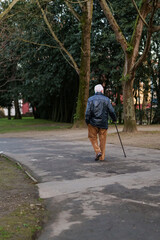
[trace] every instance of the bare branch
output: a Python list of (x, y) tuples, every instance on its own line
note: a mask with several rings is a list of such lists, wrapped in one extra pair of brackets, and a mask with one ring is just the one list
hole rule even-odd
[(152, 31), (152, 32), (156, 32), (160, 31), (160, 26), (153, 26)]
[(136, 69), (146, 58), (150, 48), (152, 34), (153, 32), (153, 21), (154, 15), (156, 11), (157, 7), (157, 4), (153, 4), (155, 3), (153, 2), (152, 10), (149, 22), (149, 23), (148, 27), (149, 26), (147, 34), (147, 38), (145, 47), (143, 53), (139, 59), (138, 60), (133, 67), (132, 71), (133, 70), (137, 70)]
[(87, 5), (88, 18), (91, 22), (92, 21), (93, 7), (93, 0), (88, 0)]
[(67, 2), (75, 4), (79, 4), (82, 5), (80, 4), (88, 1), (89, 0), (79, 1), (81, 0), (73, 1), (66, 0)]
[(65, 1), (65, 2), (71, 12), (75, 17), (78, 21), (80, 21), (80, 17), (75, 11), (70, 3), (66, 0)]
[(36, 45), (41, 46), (52, 48), (55, 48), (53, 49), (57, 48), (59, 48), (51, 45), (46, 44), (42, 44), (31, 41), (25, 39), (19, 38), (17, 39), (20, 41), (22, 41), (27, 43)]
[(4, 84), (0, 85), (0, 89), (1, 88), (6, 85), (6, 84), (10, 82), (23, 81), (23, 79), (13, 79), (11, 80), (7, 80)]
[[(154, 16), (154, 12), (159, 8), (160, 8), (160, 2), (158, 2), (158, 0), (154, 3), (156, 4), (152, 7), (154, 7), (153, 10), (154, 8), (153, 12), (154, 10), (153, 14)], [(160, 26), (154, 26), (153, 24), (151, 31), (152, 29), (152, 33), (155, 32), (156, 32), (160, 31)]]
[(137, 6), (135, 1), (133, 0), (132, 1), (137, 11), (139, 16), (143, 22), (147, 27), (148, 29), (149, 26), (141, 14)]
[(79, 5), (81, 8), (82, 10), (83, 7), (81, 1), (78, 0)]
[(8, 8), (3, 12), (0, 14), (0, 20), (2, 20), (2, 19), (5, 15), (9, 13), (9, 12), (19, 0), (13, 0), (11, 4), (9, 4)]
[(9, 90), (5, 89), (7, 90), (0, 90), (0, 92), (11, 92), (13, 90)]
[(120, 43), (122, 48), (125, 53), (127, 49), (127, 42), (123, 34), (114, 17), (110, 10), (109, 6), (108, 5), (105, 0), (99, 0), (99, 2), (103, 11), (111, 26), (116, 36), (117, 41)]
[(139, 66), (145, 59), (146, 58), (150, 48), (152, 34), (151, 31), (148, 31), (148, 33), (146, 43), (145, 48), (142, 55), (141, 56), (138, 60), (133, 67), (131, 71), (132, 71), (136, 70)]
[(82, 8), (80, 9), (83, 9), (83, 3), (87, 2), (89, 0), (79, 1), (81, 0), (74, 1), (64, 0), (68, 2), (68, 3), (75, 4), (80, 4), (78, 5)]
[(73, 63), (72, 65), (70, 61), (68, 61), (68, 60), (65, 55), (64, 55), (62, 50), (60, 48), (60, 51), (64, 58), (68, 63), (70, 66), (74, 68)]
[(69, 53), (63, 45), (54, 32), (49, 22), (45, 13), (38, 0), (36, 0), (37, 4), (39, 7), (41, 11), (45, 22), (47, 26), (50, 31), (50, 32), (52, 35), (52, 36), (58, 44), (63, 51), (67, 54), (72, 63), (74, 67), (74, 68), (79, 75), (79, 69), (71, 54)]

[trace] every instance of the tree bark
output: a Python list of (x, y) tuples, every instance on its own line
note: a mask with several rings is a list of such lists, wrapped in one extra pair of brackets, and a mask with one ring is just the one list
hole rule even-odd
[(123, 83), (123, 102), (124, 120), (124, 127), (123, 131), (128, 132), (133, 132), (137, 131), (136, 122), (134, 107), (134, 102), (133, 93), (132, 88), (133, 90), (133, 80), (131, 81), (127, 81)]
[(77, 105), (75, 117), (74, 126), (76, 127), (80, 127), (85, 126), (85, 120), (84, 122), (85, 117), (85, 113), (87, 102), (89, 96), (89, 92), (90, 72), (90, 42), (91, 36), (90, 38), (91, 30), (92, 17), (93, 1), (91, 0), (87, 1), (89, 2), (83, 3), (83, 14), (81, 18), (81, 32), (82, 30), (81, 39), (81, 61), (79, 79), (79, 89)]
[(152, 124), (160, 124), (160, 73), (159, 76), (158, 81), (156, 89), (157, 99), (157, 106), (155, 114), (153, 119)]
[(21, 115), (19, 105), (18, 100), (17, 98), (14, 102), (15, 106), (15, 115), (14, 119), (21, 119), (22, 118)]
[(11, 120), (11, 106), (8, 106), (8, 120)]

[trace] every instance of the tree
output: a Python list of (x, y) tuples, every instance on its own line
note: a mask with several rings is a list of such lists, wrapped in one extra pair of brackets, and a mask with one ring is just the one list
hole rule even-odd
[(85, 124), (84, 120), (85, 116), (85, 111), (88, 98), (89, 94), (89, 90), (90, 70), (90, 37), (91, 29), (93, 5), (93, 0), (90, 0), (82, 2), (78, 1), (77, 4), (79, 4), (78, 8), (82, 12), (80, 16), (76, 10), (71, 3), (67, 1), (65, 1), (66, 4), (71, 12), (76, 18), (80, 23), (81, 33), (81, 54), (80, 69), (78, 66), (72, 55), (70, 54), (56, 35), (47, 17), (47, 11), (45, 11), (38, 0), (36, 0), (37, 4), (39, 7), (42, 13), (44, 20), (54, 39), (58, 44), (60, 48), (60, 50), (64, 52), (68, 57), (71, 62), (72, 65), (78, 74), (79, 76), (79, 90), (77, 104), (75, 118), (75, 124), (76, 126), (80, 126)]
[[(8, 17), (5, 20), (0, 22), (1, 29), (0, 27), (1, 32), (0, 47), (1, 45), (0, 64), (1, 69), (0, 76), (0, 90), (1, 94), (0, 101), (0, 105), (9, 109), (9, 113), (12, 105), (13, 100), (14, 101), (15, 111), (15, 119), (21, 119), (21, 115), (18, 101), (20, 96), (19, 87), (21, 84), (23, 79), (21, 75), (19, 73), (19, 67), (20, 53), (19, 51), (20, 47), (20, 43), (15, 40), (16, 37), (18, 33), (16, 22), (12, 21), (12, 19)], [(11, 10), (11, 8), (6, 7), (9, 5), (5, 3), (7, 2), (3, 2), (0, 8), (9, 9)], [(11, 11), (8, 10), (8, 15)]]
[[(157, 0), (149, 1), (147, 0), (139, 1), (140, 5), (138, 9), (135, 1), (133, 0), (132, 1), (138, 13), (131, 39), (129, 41), (128, 37), (125, 37), (114, 16), (109, 6), (105, 0), (99, 0), (100, 5), (114, 32), (117, 40), (120, 44), (123, 50), (124, 54), (125, 60), (122, 79), (123, 89), (123, 97), (124, 127), (123, 131), (133, 132), (137, 130), (136, 125), (133, 96), (133, 85), (135, 77), (136, 70), (144, 60), (145, 60), (150, 48), (151, 38), (153, 33), (160, 30), (160, 26), (154, 26), (154, 19), (156, 12), (160, 6), (160, 2)], [(142, 37), (142, 33), (145, 25), (147, 28), (147, 34), (146, 43), (143, 42), (144, 46), (143, 54), (142, 52), (140, 56), (139, 50), (140, 44)], [(128, 6), (129, 2), (128, 0), (124, 4)], [(145, 21), (147, 17), (147, 22)]]
[[(72, 3), (65, 1), (66, 4), (69, 8), (71, 12), (76, 18), (80, 23), (81, 33), (81, 60), (80, 67), (78, 67), (78, 65), (71, 54), (70, 53), (59, 39), (55, 33), (52, 26), (51, 22), (49, 20), (49, 10), (51, 6), (50, 2), (46, 3), (46, 1), (42, 1), (36, 0), (36, 2), (41, 11), (42, 14), (45, 22), (52, 36), (56, 42), (59, 46), (59, 50), (65, 55), (67, 55), (71, 65), (72, 65), (78, 74), (79, 76), (79, 91), (77, 104), (77, 108), (75, 118), (78, 125), (84, 124), (84, 120), (85, 110), (87, 102), (89, 89), (90, 71), (90, 34), (91, 30), (92, 16), (93, 0), (90, 0), (82, 2), (77, 2), (79, 6), (75, 8), (72, 5)], [(12, 3), (1, 16), (2, 17), (8, 13), (11, 9), (18, 1), (19, 0), (16, 0), (12, 2)], [(77, 8), (82, 14), (80, 15), (76, 12)], [(64, 8), (64, 4), (63, 2), (58, 2), (63, 6)]]
[[(92, 18), (93, 8), (93, 0), (87, 0), (89, 1), (80, 2), (79, 0), (79, 5), (81, 9), (82, 13), (82, 15), (78, 17), (80, 22), (81, 30), (81, 61), (80, 65), (79, 82), (79, 90), (78, 97), (75, 121), (76, 119), (76, 126), (79, 126), (84, 125), (85, 112), (88, 98), (89, 94), (90, 71), (90, 48), (91, 35), (90, 37), (91, 31)], [(70, 7), (71, 12), (75, 14), (75, 11), (72, 11), (72, 7)]]
[[(18, 15), (16, 18), (19, 31), (21, 28), (21, 39), (23, 36), (23, 41), (21, 41), (22, 46), (20, 49), (21, 53), (21, 57), (19, 64), (21, 67), (21, 73), (24, 78), (24, 82), (20, 91), (24, 100), (30, 102), (36, 118), (40, 118), (51, 119), (55, 121), (60, 121), (73, 122), (73, 111), (75, 114), (75, 108), (78, 86), (78, 76), (74, 70), (59, 53), (60, 50), (58, 45), (54, 39), (50, 35), (50, 33), (44, 21), (39, 15), (39, 10), (36, 5), (28, 4), (23, 11), (23, 16)], [(69, 50), (77, 61), (79, 61), (80, 51), (79, 47), (80, 43), (78, 25), (70, 13), (70, 17), (65, 13), (59, 20), (57, 16), (61, 15), (61, 10), (65, 10), (55, 5), (51, 5), (48, 16), (48, 20), (52, 23), (57, 36), (63, 41), (63, 45)], [(23, 20), (28, 16), (28, 21)]]
[[(79, 90), (78, 101), (73, 96), (72, 100), (77, 102), (77, 111), (75, 115), (75, 119), (78, 126), (82, 121), (84, 124), (84, 116), (86, 104), (88, 96), (88, 92), (90, 76), (90, 39), (92, 16), (92, 11), (93, 3), (91, 0), (82, 2), (78, 1), (74, 3), (69, 1), (56, 1), (51, 2), (40, 0), (36, 0), (36, 2), (21, 1), (9, 12), (8, 17), (12, 18), (19, 30), (20, 27), (21, 37), (18, 39), (31, 43), (30, 47), (25, 49), (28, 53), (26, 52), (26, 60), (19, 60), (25, 70), (28, 71), (28, 75), (32, 76), (30, 81), (26, 74), (27, 83), (25, 86), (28, 90), (32, 99), (34, 95), (29, 87), (32, 86), (42, 92), (44, 89), (49, 92), (47, 99), (53, 103), (47, 104), (49, 118), (54, 115), (54, 119), (62, 120), (62, 115), (66, 115), (63, 107), (61, 107), (61, 114), (58, 110), (51, 112), (51, 105), (62, 106), (61, 102), (66, 98), (59, 97), (64, 94), (63, 83), (66, 87), (70, 77), (75, 78), (77, 89), (77, 79), (79, 75)], [(142, 31), (144, 25), (152, 26), (152, 17), (155, 13), (149, 14), (152, 7), (148, 2), (150, 8), (147, 12), (148, 16), (144, 15), (145, 10), (142, 6), (144, 3), (139, 7), (139, 11), (136, 7), (133, 13), (128, 7), (127, 10), (131, 12), (126, 16), (123, 10), (129, 2), (129, 0), (118, 2), (115, 0), (112, 3), (113, 9), (118, 8), (122, 10), (119, 16), (117, 10), (112, 14), (110, 8), (107, 12), (115, 32), (118, 40), (121, 44), (125, 57), (125, 66), (122, 78), (123, 82), (125, 119), (125, 126), (128, 125), (127, 131), (131, 131), (136, 129), (134, 114), (132, 88), (134, 80), (135, 72), (139, 65), (138, 57), (142, 58), (146, 54), (140, 54), (147, 52), (144, 42), (150, 43), (150, 37), (145, 40), (146, 36), (145, 31)], [(110, 27), (107, 21), (101, 16), (102, 11), (96, 5), (98, 16), (98, 21), (93, 23), (92, 42), (92, 56), (91, 65), (92, 69), (91, 76), (95, 80), (107, 85), (112, 88), (112, 92), (117, 90), (117, 103), (120, 103), (121, 88), (119, 79), (122, 66), (122, 61), (121, 50), (110, 31)], [(56, 82), (60, 87), (56, 99), (49, 93), (54, 91), (54, 81), (52, 76), (56, 76)], [(56, 55), (60, 52), (67, 61), (69, 67), (66, 67), (63, 61)], [(129, 32), (134, 29), (127, 22), (131, 23), (136, 20), (135, 27), (132, 36)], [(58, 63), (62, 65), (61, 70), (63, 73), (61, 77), (57, 67)], [(141, 27), (140, 38), (136, 39), (138, 31), (138, 26)], [(70, 64), (76, 71), (77, 75), (71, 73)], [(160, 30), (158, 27), (153, 27), (151, 32)], [(77, 35), (78, 43), (75, 47), (76, 38), (72, 37)], [(140, 43), (141, 38), (141, 49), (136, 50)], [(119, 27), (124, 26), (123, 31), (123, 35)], [(33, 58), (29, 57), (29, 48), (32, 49), (30, 53)], [(37, 71), (33, 71), (35, 63), (37, 67)], [(45, 105), (45, 92), (42, 98)], [(81, 45), (79, 42), (79, 37), (81, 33)], [(137, 21), (135, 16), (138, 10), (138, 14)], [(30, 71), (27, 70), (27, 66), (31, 67)], [(115, 19), (121, 24), (118, 26)], [(18, 9), (16, 16), (14, 10)], [(36, 109), (41, 108), (36, 104)], [(121, 117), (121, 105), (119, 111)], [(43, 73), (44, 69), (46, 72), (45, 76)], [(157, 1), (157, 8), (160, 6)], [(147, 26), (148, 35), (150, 33)], [(35, 72), (35, 77), (31, 74)], [(41, 30), (45, 29), (43, 34)], [(50, 50), (46, 49), (50, 46)], [(35, 80), (35, 84), (31, 83)], [(19, 11), (21, 8), (24, 11)], [(95, 83), (93, 80), (91, 84)], [(54, 59), (57, 61), (55, 64)]]

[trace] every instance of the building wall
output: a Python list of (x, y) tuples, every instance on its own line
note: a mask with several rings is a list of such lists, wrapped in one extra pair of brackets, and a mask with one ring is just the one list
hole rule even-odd
[[(21, 114), (25, 114), (29, 112), (32, 112), (32, 110), (29, 106), (29, 103), (24, 103), (23, 100), (19, 100), (19, 105)], [(11, 115), (12, 117), (15, 116), (15, 112), (14, 101), (13, 103), (13, 107), (11, 109)], [(7, 108), (3, 108), (5, 115), (6, 116), (8, 116), (8, 109)]]

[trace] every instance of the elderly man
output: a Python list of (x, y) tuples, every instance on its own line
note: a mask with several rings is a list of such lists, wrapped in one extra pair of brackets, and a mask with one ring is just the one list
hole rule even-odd
[[(86, 111), (85, 116), (85, 120), (88, 126), (88, 137), (90, 140), (94, 149), (96, 156), (95, 161), (104, 161), (105, 155), (106, 138), (107, 134), (108, 124), (108, 113), (115, 123), (117, 119), (109, 98), (104, 96), (104, 90), (102, 84), (97, 84), (94, 89), (95, 93), (95, 95), (89, 98), (88, 99)], [(100, 145), (98, 145), (98, 141), (97, 136), (98, 134), (99, 138)]]

